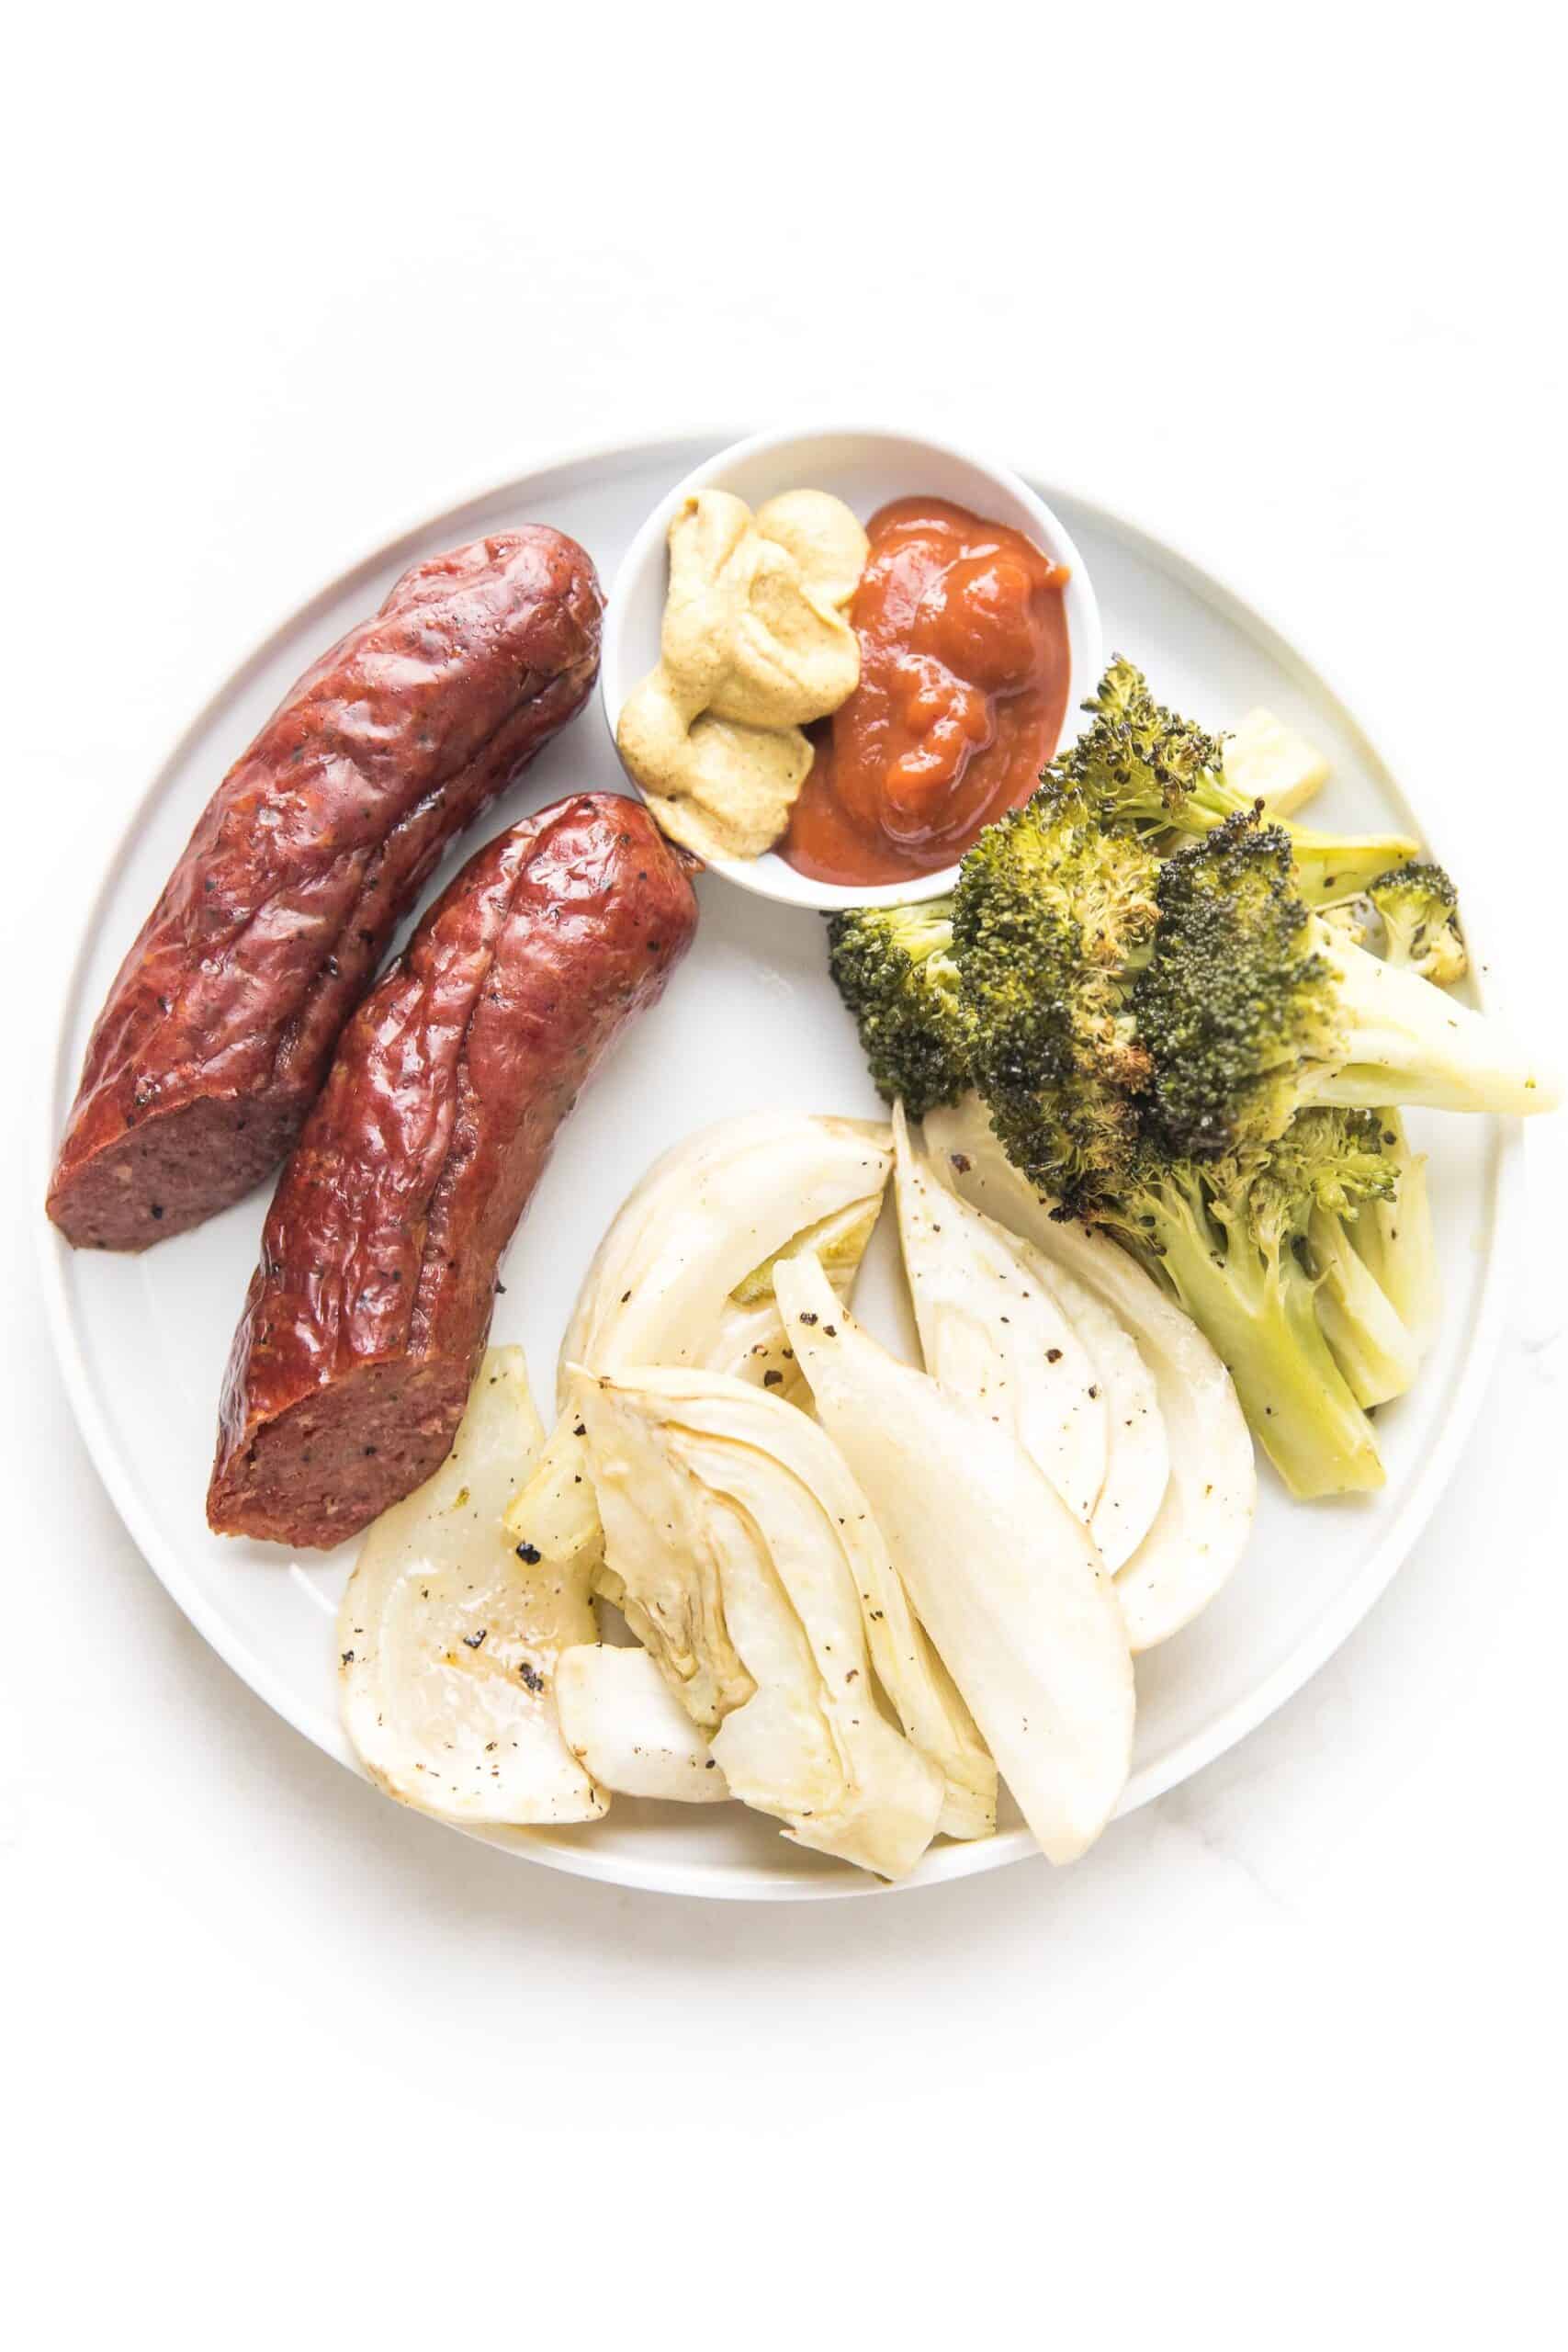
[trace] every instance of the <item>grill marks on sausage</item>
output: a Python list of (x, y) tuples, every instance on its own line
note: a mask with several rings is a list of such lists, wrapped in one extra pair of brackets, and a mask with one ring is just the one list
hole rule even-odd
[(640, 808), (612, 796), (581, 795), (513, 830), (468, 862), (345, 1031), (328, 1082), (278, 1186), (226, 1382), (208, 1513), (214, 1527), (311, 1547), (337, 1544), (430, 1474), (449, 1449), (489, 1329), (498, 1262), (577, 1091), (631, 1011), (654, 1000), (690, 939), (696, 915), (689, 880)]
[(315, 1094), (343, 1023), (363, 994), (393, 930), (450, 843), (581, 707), (596, 674), (602, 596), (589, 558), (562, 535), (538, 526), (478, 542), (404, 574), (375, 618), (352, 631), (305, 676), (220, 786), (112, 988), (96, 1030), (48, 1204), (53, 1218), (75, 1243), (131, 1249), (186, 1228), (242, 1194), (290, 1145)]
[[(461, 774), (434, 789), (364, 861), (360, 889), (343, 930), (336, 958), (330, 960), (279, 1038), (274, 1063), (274, 1080), (285, 1091), (294, 1086), (299, 1069), (310, 1070), (319, 1083), (321, 1059), (337, 1035), (347, 1012), (359, 1001), (397, 922), (431, 876), (454, 840), (577, 709), (586, 690), (574, 674), (541, 684), (529, 673), (523, 683), (529, 700), (498, 727)], [(587, 676), (590, 686), (597, 666), (595, 632), (594, 660)], [(454, 805), (454, 794), (462, 794), (462, 806)]]

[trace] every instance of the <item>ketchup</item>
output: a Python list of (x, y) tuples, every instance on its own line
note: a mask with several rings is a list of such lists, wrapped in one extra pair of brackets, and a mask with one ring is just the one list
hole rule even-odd
[(818, 731), (816, 754), (778, 853), (797, 871), (837, 885), (877, 884), (931, 872), (954, 862), (992, 819), (1028, 797), (1059, 740), (1068, 694), (1069, 644), (1062, 593), (1068, 573), (1020, 533), (938, 498), (907, 498), (883, 507), (869, 524), (870, 553), (849, 611), (861, 648), (861, 681), (844, 704)]

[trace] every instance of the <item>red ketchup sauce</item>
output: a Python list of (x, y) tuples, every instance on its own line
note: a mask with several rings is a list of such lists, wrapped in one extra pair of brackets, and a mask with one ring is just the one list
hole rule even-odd
[(987, 822), (1029, 796), (1059, 740), (1068, 694), (1069, 644), (1062, 592), (1068, 575), (1021, 533), (937, 498), (907, 498), (883, 507), (869, 524), (870, 554), (849, 612), (862, 648), (860, 684), (818, 734), (816, 755), (778, 852), (796, 871), (843, 886), (891, 882), (939, 869), (959, 857)]

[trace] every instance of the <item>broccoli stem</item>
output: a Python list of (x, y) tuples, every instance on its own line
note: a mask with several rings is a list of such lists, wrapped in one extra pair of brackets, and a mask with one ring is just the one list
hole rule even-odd
[(1362, 1205), (1350, 1228), (1352, 1243), (1418, 1349), (1424, 1353), (1436, 1329), (1441, 1309), (1441, 1284), (1424, 1156), (1411, 1151), (1399, 1113), (1384, 1109), (1378, 1113), (1398, 1170), (1398, 1191), (1393, 1200), (1370, 1202)]
[[(1358, 1404), (1366, 1408), (1404, 1395), (1414, 1384), (1423, 1351), (1418, 1339), (1405, 1327), (1393, 1306), (1354, 1246), (1345, 1221), (1321, 1208), (1314, 1210), (1309, 1227), (1309, 1243), (1320, 1277), (1316, 1298), (1318, 1318), (1333, 1353)], [(1364, 1205), (1350, 1222), (1353, 1226), (1369, 1213)]]
[(1306, 1099), (1328, 1105), (1375, 1110), (1392, 1102), (1459, 1112), (1517, 1115), (1551, 1109), (1557, 1098), (1554, 1083), (1498, 1022), (1474, 1012), (1410, 970), (1389, 964), (1319, 922), (1314, 944), (1336, 973), (1336, 1006), (1348, 1048), (1339, 1068), (1309, 1080)]
[[(1294, 883), (1298, 894), (1309, 906), (1321, 907), (1363, 891), (1393, 865), (1410, 858), (1418, 845), (1404, 835), (1337, 835), (1303, 827), (1277, 814), (1271, 818), (1288, 835), (1294, 862)], [(1200, 776), (1181, 819), (1185, 830), (1212, 830), (1239, 811), (1251, 809), (1257, 803), (1224, 782), (1224, 776), (1208, 770)]]
[(1363, 891), (1381, 871), (1379, 861), (1391, 855), (1409, 855), (1410, 844), (1406, 836), (1336, 836), (1321, 834), (1282, 820), (1290, 836), (1298, 893), (1309, 906), (1321, 906)]
[(1249, 1425), (1292, 1495), (1303, 1499), (1376, 1488), (1384, 1481), (1372, 1430), (1337, 1363), (1318, 1321), (1314, 1282), (1291, 1254), (1276, 1259), (1260, 1250), (1244, 1232), (1218, 1224), (1204, 1212), (1195, 1182), (1173, 1178), (1156, 1195), (1140, 1194), (1138, 1204), (1148, 1222), (1117, 1228), (1149, 1271), (1168, 1287), (1212, 1343), (1230, 1371)]

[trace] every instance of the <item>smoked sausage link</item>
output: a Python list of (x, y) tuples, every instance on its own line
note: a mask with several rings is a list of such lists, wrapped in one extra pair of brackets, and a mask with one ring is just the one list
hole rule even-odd
[(113, 985), (96, 1024), (48, 1197), (48, 1214), (74, 1245), (134, 1250), (190, 1227), (248, 1193), (291, 1148), (323, 1078), (343, 1025), (368, 987), (393, 932), (447, 847), (581, 707), (597, 672), (603, 600), (592, 562), (577, 543), (545, 526), (490, 537), (412, 568), (399, 580), (376, 616), (351, 631), (304, 676), (220, 786)]
[(631, 1013), (657, 998), (694, 933), (696, 903), (683, 867), (638, 802), (592, 793), (556, 805), (497, 838), (462, 868), (345, 1030), (329, 1079), (278, 1184), (226, 1377), (207, 1515), (213, 1529), (306, 1547), (333, 1547), (429, 1476), (449, 1450), (487, 1338), (499, 1260), (535, 1187), (557, 1130), (599, 1057)]

